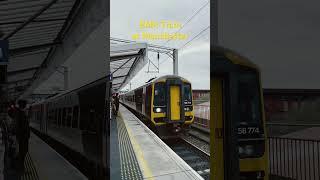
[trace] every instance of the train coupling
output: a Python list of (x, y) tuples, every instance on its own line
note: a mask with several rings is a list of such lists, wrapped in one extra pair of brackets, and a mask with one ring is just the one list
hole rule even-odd
[(173, 127), (173, 129), (175, 133), (177, 133), (181, 132), (182, 129), (180, 124), (173, 124), (174, 129)]

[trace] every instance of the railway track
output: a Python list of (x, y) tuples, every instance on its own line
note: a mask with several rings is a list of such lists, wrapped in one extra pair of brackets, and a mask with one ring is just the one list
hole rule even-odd
[(194, 143), (182, 137), (183, 138), (169, 139), (165, 140), (165, 143), (179, 156), (192, 168), (201, 176), (206, 180), (209, 180), (210, 170), (210, 155), (206, 152), (197, 147)]
[(188, 135), (189, 135), (200, 140), (209, 144), (210, 142), (210, 130), (206, 128), (198, 126), (198, 125), (193, 124), (192, 123), (191, 128), (188, 133)]

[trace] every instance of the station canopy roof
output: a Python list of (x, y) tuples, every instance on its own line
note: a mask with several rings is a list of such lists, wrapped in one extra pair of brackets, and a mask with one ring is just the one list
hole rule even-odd
[(8, 0), (6, 1), (0, 1), (0, 40), (9, 40), (9, 50), (8, 79), (8, 90), (7, 90), (9, 97), (17, 97), (32, 83), (41, 67), (45, 67), (47, 62), (48, 56), (55, 46), (61, 44), (62, 41), (66, 32), (69, 28), (76, 13), (83, 1), (81, 0)]
[(112, 77), (112, 88), (114, 92), (117, 92), (126, 85), (127, 85), (132, 78), (141, 70), (143, 66), (147, 64), (148, 61), (146, 57), (147, 57), (147, 46), (149, 46), (145, 43), (134, 43), (116, 44), (112, 44), (111, 42), (110, 51), (110, 70)]

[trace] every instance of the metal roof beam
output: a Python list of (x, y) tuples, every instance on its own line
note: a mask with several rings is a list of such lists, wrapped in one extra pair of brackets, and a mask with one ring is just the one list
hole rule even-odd
[(31, 22), (45, 11), (58, 1), (59, 0), (53, 0), (37, 12), (22, 24), (20, 25), (13, 31), (6, 36), (5, 37), (4, 39), (6, 40), (8, 39), (18, 32)]
[(110, 47), (110, 51), (111, 55), (113, 53), (126, 52), (138, 50), (145, 49), (147, 48), (147, 43), (132, 43), (128, 44), (114, 45)]
[[(31, 23), (36, 23), (51, 22), (60, 21), (64, 21), (67, 19), (63, 18), (54, 18), (52, 19), (46, 19), (36, 20), (32, 20)], [(25, 22), (22, 21), (13, 21), (9, 22), (1, 22), (0, 25), (6, 25), (17, 24), (21, 24)]]
[(29, 81), (33, 78), (27, 78), (23, 79), (14, 81), (10, 81), (6, 83), (8, 84), (13, 84), (26, 81)]
[(40, 67), (31, 67), (33, 68), (28, 68), (14, 71), (10, 71), (7, 73), (9, 77), (10, 76), (17, 74), (26, 72), (36, 70)]
[(54, 42), (52, 43), (48, 43), (39, 45), (24, 47), (23, 48), (11, 49), (9, 52), (10, 56), (22, 54), (24, 53), (33, 51), (43, 49), (48, 48), (62, 44), (62, 42)]
[(124, 76), (119, 76), (113, 77), (113, 79), (122, 78), (128, 76), (126, 75), (122, 75)]
[(143, 54), (139, 53), (138, 54), (124, 55), (114, 56), (110, 57), (110, 60), (111, 62), (119, 60), (127, 59), (131, 58), (129, 59), (140, 56)]
[[(93, 0), (89, 1), (82, 1), (81, 6), (75, 10), (74, 14), (70, 19), (66, 28), (63, 32), (63, 43), (58, 46), (54, 46), (50, 51), (46, 59), (41, 66), (41, 68), (36, 72), (34, 77), (35, 79), (30, 87), (22, 94), (22, 98), (32, 93), (33, 90), (39, 86), (42, 82), (46, 80), (55, 72), (57, 67), (64, 63), (78, 48), (99, 25), (104, 21), (106, 21), (109, 14), (109, 1)], [(109, 28), (105, 27), (106, 35)], [(106, 49), (109, 44), (110, 43), (106, 43)], [(107, 50), (106, 55), (107, 57)], [(41, 77), (42, 78), (36, 78)]]

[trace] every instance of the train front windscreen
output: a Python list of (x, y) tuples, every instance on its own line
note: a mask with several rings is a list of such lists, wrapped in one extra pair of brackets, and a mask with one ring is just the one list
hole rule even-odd
[[(166, 88), (166, 84), (163, 82), (157, 82), (159, 83), (155, 83), (154, 88), (154, 109), (156, 109), (160, 112), (166, 111), (165, 110), (167, 104), (166, 93), (167, 89)], [(185, 111), (192, 111), (192, 93), (191, 84), (189, 83), (184, 83), (183, 86), (184, 95), (183, 100), (184, 98)], [(156, 112), (158, 111), (153, 111)]]
[(259, 79), (258, 73), (255, 71), (247, 69), (242, 69), (239, 74), (238, 85), (238, 94), (239, 110), (239, 114), (240, 114), (238, 127), (239, 147), (239, 156), (242, 158), (261, 157), (264, 153), (264, 132), (262, 114), (261, 109), (261, 105)]

